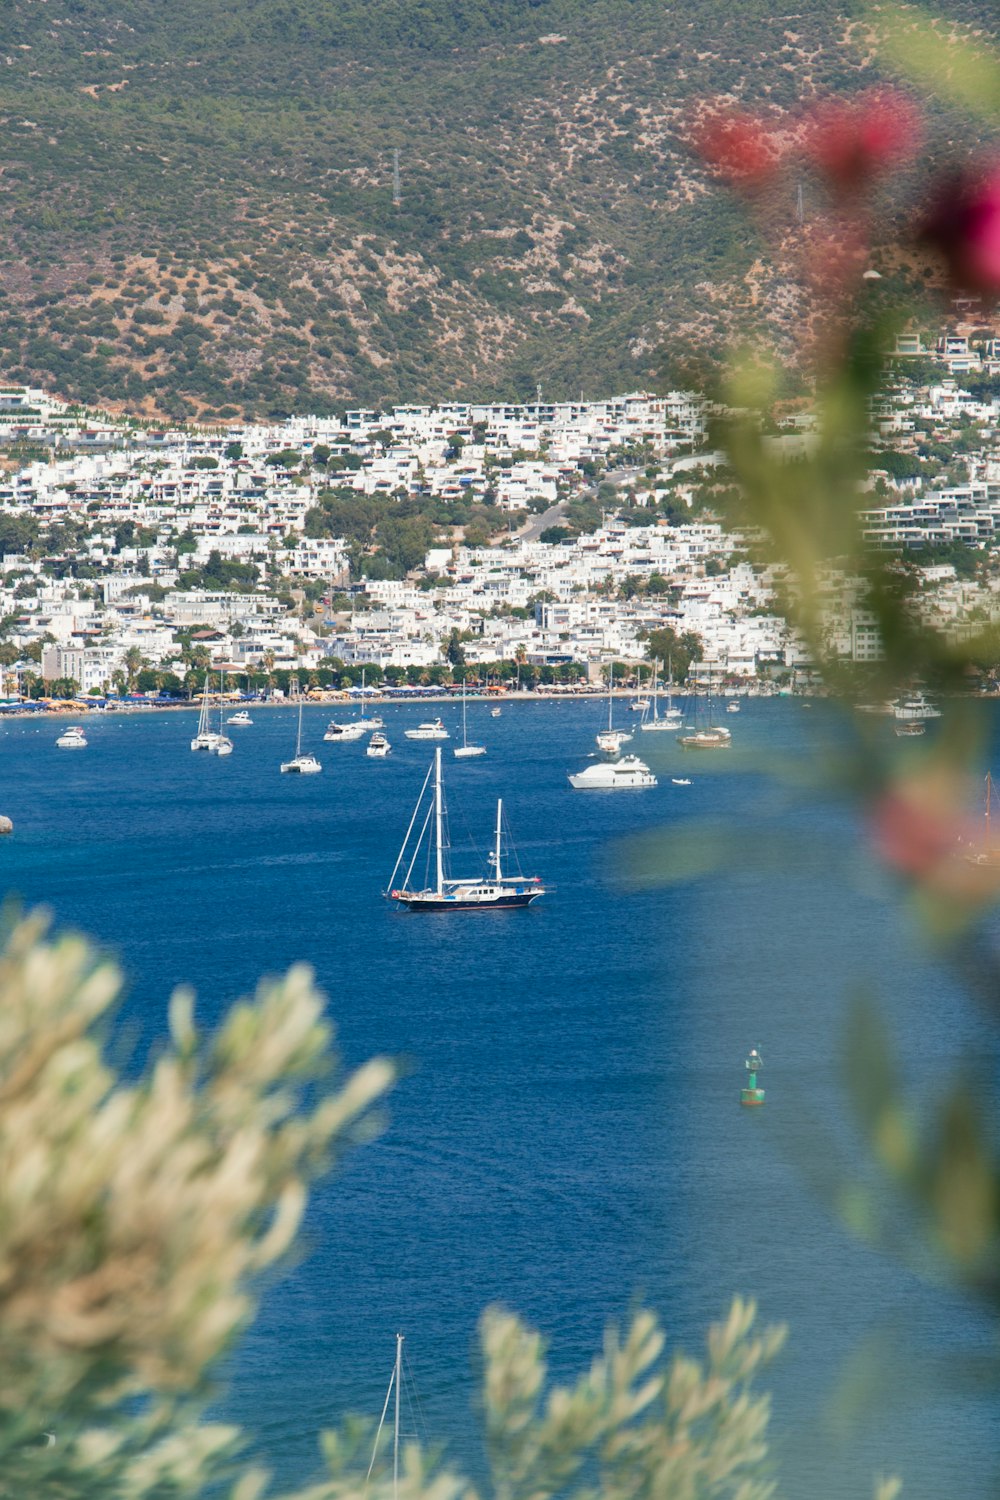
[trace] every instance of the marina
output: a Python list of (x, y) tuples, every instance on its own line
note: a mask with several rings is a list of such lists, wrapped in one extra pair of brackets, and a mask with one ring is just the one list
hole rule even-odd
[[(640, 797), (577, 796), (565, 779), (592, 747), (598, 701), (510, 702), (490, 725), (490, 755), (461, 763), (444, 752), (456, 872), (485, 868), (500, 797), (509, 806), (523, 866), (544, 876), (546, 899), (498, 919), (398, 912), (380, 897), (436, 746), (405, 739), (428, 712), (422, 703), (380, 705), (393, 755), (375, 764), (358, 741), (311, 779), (275, 774), (297, 739), (297, 705), (262, 713), (227, 762), (187, 753), (198, 711), (91, 716), (87, 756), (57, 754), (51, 720), (10, 719), (0, 733), (13, 835), (2, 841), (7, 889), (52, 909), (58, 924), (88, 931), (123, 964), (129, 987), (118, 1022), (133, 1057), (162, 1045), (171, 988), (193, 984), (198, 1025), (210, 1032), (228, 1002), (299, 960), (315, 968), (348, 1067), (381, 1052), (405, 1059), (380, 1135), (317, 1189), (306, 1216), (304, 1254), (266, 1293), (260, 1317), (232, 1360), (215, 1414), (259, 1433), (257, 1456), (290, 1485), (317, 1473), (316, 1432), (350, 1413), (381, 1410), (393, 1329), (406, 1329), (431, 1436), (448, 1438), (476, 1476), (481, 1466), (473, 1416), (476, 1321), (496, 1301), (517, 1310), (547, 1337), (554, 1376), (568, 1380), (587, 1367), (609, 1317), (621, 1321), (639, 1301), (656, 1308), (674, 1340), (694, 1354), (736, 1290), (757, 1296), (763, 1317), (790, 1323), (789, 1346), (767, 1375), (788, 1494), (821, 1493), (831, 1472), (845, 1492), (870, 1493), (870, 1474), (900, 1468), (912, 1500), (938, 1500), (950, 1474), (943, 1430), (985, 1490), (995, 1447), (991, 1408), (956, 1404), (928, 1383), (869, 1425), (857, 1417), (840, 1443), (819, 1419), (856, 1343), (883, 1328), (916, 1369), (932, 1349), (966, 1359), (978, 1327), (963, 1299), (922, 1281), (850, 1236), (801, 1165), (810, 1129), (851, 1156), (839, 1071), (848, 989), (855, 980), (872, 983), (901, 1065), (916, 1087), (933, 1086), (980, 1034), (943, 973), (917, 950), (892, 882), (866, 861), (864, 837), (842, 805), (780, 781), (775, 766), (809, 767), (826, 712), (791, 699), (741, 699), (738, 749), (692, 764), (671, 735), (651, 735), (642, 752), (659, 784)], [(759, 844), (775, 833), (783, 856), (764, 879), (736, 853), (694, 880), (667, 880), (666, 860), (708, 825)], [(767, 1058), (767, 1107), (741, 1110), (738, 1090), (749, 1045)], [(302, 744), (318, 742), (330, 708), (304, 705)], [(439, 706), (445, 730), (460, 737), (460, 703)], [(749, 1183), (759, 1214), (741, 1213)], [(652, 880), (648, 839), (662, 865)]]

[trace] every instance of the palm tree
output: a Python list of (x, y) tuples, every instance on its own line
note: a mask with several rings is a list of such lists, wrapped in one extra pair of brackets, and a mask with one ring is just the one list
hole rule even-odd
[(136, 678), (139, 672), (146, 664), (141, 650), (136, 646), (131, 646), (125, 653), (123, 660), (126, 676), (127, 691), (132, 692), (134, 688)]

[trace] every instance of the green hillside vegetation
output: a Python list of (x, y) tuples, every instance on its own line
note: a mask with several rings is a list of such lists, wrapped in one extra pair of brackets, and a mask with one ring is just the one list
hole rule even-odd
[[(663, 362), (734, 331), (751, 302), (744, 276), (759, 250), (726, 193), (707, 182), (683, 143), (698, 100), (721, 93), (787, 107), (818, 91), (873, 82), (863, 35), (827, 0), (803, 15), (771, 17), (760, 0), (733, 9), (698, 0), (674, 12), (651, 0), (496, 0), (492, 3), (286, 0), (229, 5), (226, 1), (54, 0), (43, 6), (5, 6), (0, 369), (6, 379), (40, 381), (66, 396), (170, 418), (260, 416), (461, 395), (510, 399), (604, 394), (651, 381)], [(392, 150), (401, 151), (401, 203), (392, 203)]]

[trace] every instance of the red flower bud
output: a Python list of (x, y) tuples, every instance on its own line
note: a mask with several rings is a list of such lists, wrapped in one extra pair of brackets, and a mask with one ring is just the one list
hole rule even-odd
[(875, 177), (898, 162), (914, 155), (920, 144), (922, 133), (919, 112), (905, 95), (892, 92), (864, 94), (851, 101), (829, 101), (817, 109), (806, 131), (805, 148), (807, 157), (839, 194), (850, 194), (869, 187)]
[(921, 238), (935, 248), (944, 259), (952, 285), (957, 290), (988, 296), (1000, 295), (1000, 169), (994, 168), (989, 174), (977, 177), (965, 172), (957, 172), (938, 189), (932, 208), (922, 228)]

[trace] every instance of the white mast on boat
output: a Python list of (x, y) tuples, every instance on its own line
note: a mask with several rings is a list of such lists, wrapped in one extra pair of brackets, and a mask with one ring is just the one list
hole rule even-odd
[(442, 836), (443, 813), (442, 806), (441, 757), (440, 745), (435, 750), (435, 833), (436, 855), (436, 893), (439, 897), (443, 894), (444, 880), (443, 869)]
[(394, 1374), (395, 1386), (393, 1465), (393, 1492), (394, 1500), (398, 1497), (400, 1411), (401, 1368), (403, 1335), (396, 1333), (396, 1358)]
[(398, 1498), (400, 1414), (400, 1397), (402, 1373), (402, 1349), (404, 1338), (402, 1334), (396, 1333), (396, 1357), (374, 1443), (372, 1457), (366, 1477), (366, 1486), (371, 1477), (378, 1449), (378, 1443), (384, 1423), (390, 1397), (395, 1391), (394, 1414), (393, 1461), (393, 1492), (394, 1500)]
[(496, 838), (494, 861), (494, 880), (498, 883), (502, 881), (501, 858), (502, 812), (502, 799), (498, 799), (497, 805)]

